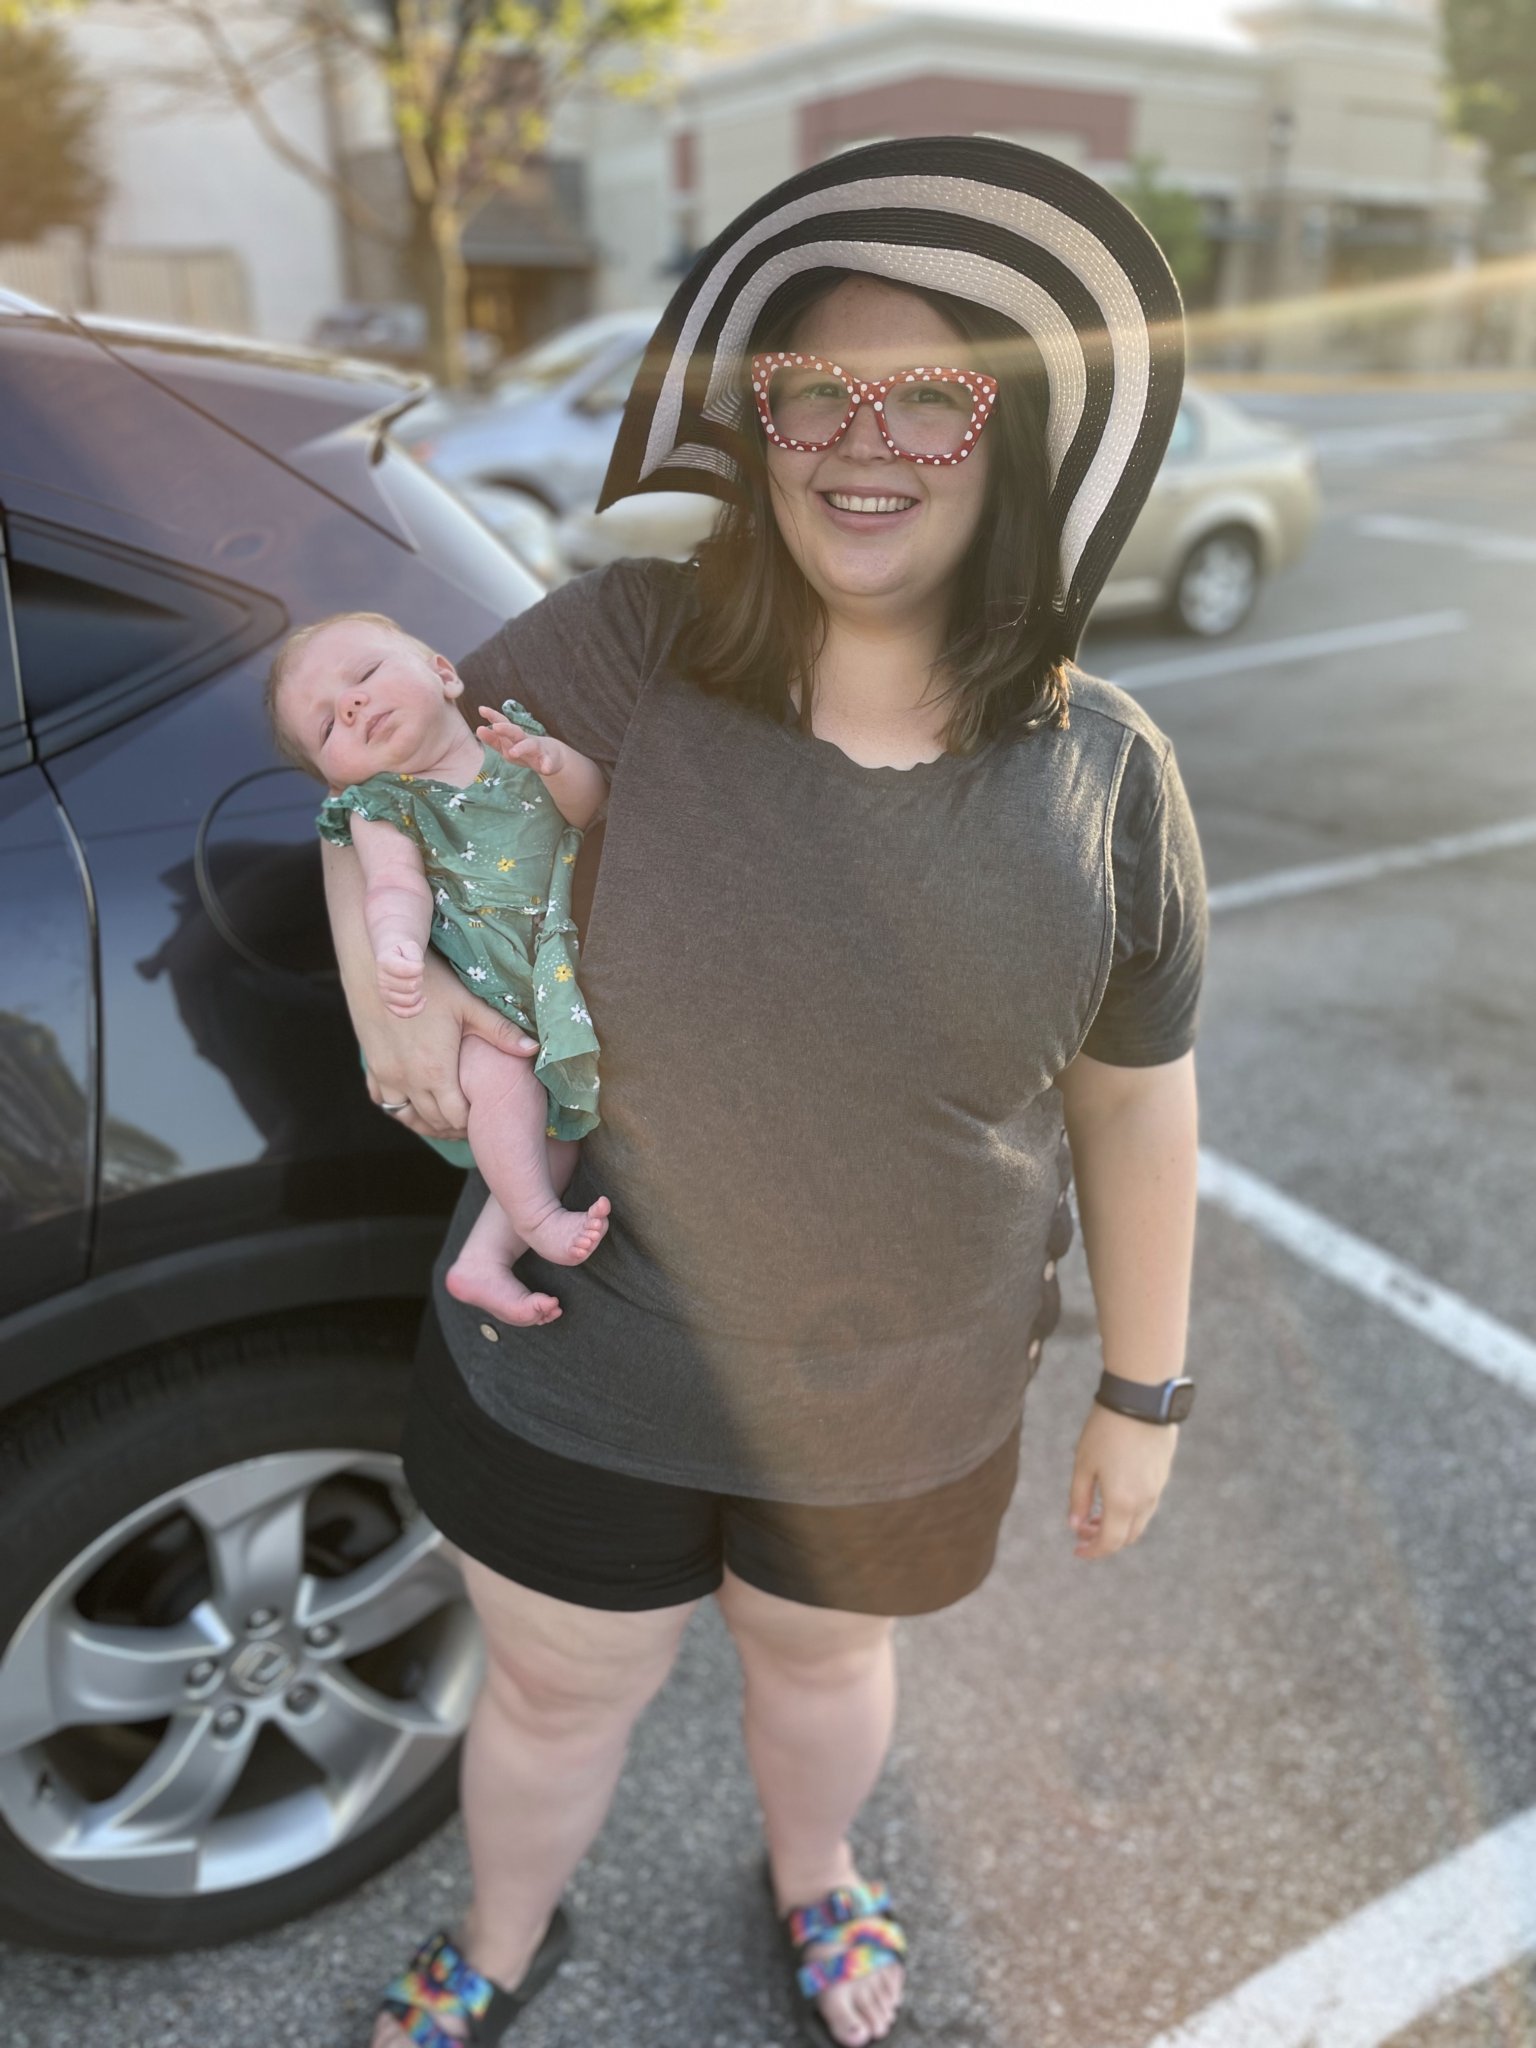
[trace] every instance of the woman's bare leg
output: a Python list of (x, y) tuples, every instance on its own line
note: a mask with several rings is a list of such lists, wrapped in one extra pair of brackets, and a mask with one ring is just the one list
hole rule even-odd
[[(879, 1778), (894, 1725), (896, 1691), (893, 1624), (882, 1618), (809, 1607), (762, 1592), (727, 1571), (717, 1598), (741, 1658), (745, 1682), (743, 1725), (747, 1751), (761, 1803), (778, 1907), (782, 1914), (858, 1877), (847, 1837), (855, 1815)], [(834, 1985), (819, 1996), (822, 2017), (838, 2042), (871, 2044), (891, 2029), (905, 1973), (894, 1963), (861, 1979)]]
[[(544, 1324), (558, 1318), (562, 1309), (556, 1297), (528, 1290), (510, 1269), (528, 1248), (493, 1195), (489, 1196), (444, 1281), (454, 1298), (485, 1309), (503, 1322), (523, 1326)], [(579, 1147), (572, 1141), (546, 1140), (551, 1185), (558, 1196), (563, 1194), (574, 1172)]]
[[(465, 1740), (461, 1796), (475, 1892), (459, 1931), (459, 1945), (474, 1968), (511, 1988), (525, 1973), (569, 1878), (600, 1828), (619, 1777), (634, 1721), (665, 1680), (695, 1602), (633, 1614), (592, 1610), (535, 1593), (461, 1556), (467, 1588), (485, 1634), (488, 1670)], [(383, 2016), (375, 2024), (371, 2048), (407, 2048), (404, 2033)]]
[(480, 1172), (519, 1236), (545, 1260), (566, 1265), (582, 1263), (606, 1232), (610, 1203), (602, 1196), (584, 1213), (565, 1210), (551, 1181), (547, 1137), (548, 1097), (529, 1060), (500, 1052), (484, 1040), (466, 1035), (461, 1045), (459, 1079), (469, 1103), (468, 1139)]

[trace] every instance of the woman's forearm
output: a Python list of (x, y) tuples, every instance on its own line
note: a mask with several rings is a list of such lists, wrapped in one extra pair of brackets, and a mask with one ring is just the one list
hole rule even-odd
[(1182, 1372), (1185, 1359), (1197, 1196), (1198, 1132), (1193, 1055), (1162, 1067), (1120, 1070), (1080, 1059), (1062, 1080), (1083, 1237), (1097, 1310), (1105, 1367), (1117, 1375), (1155, 1385)]

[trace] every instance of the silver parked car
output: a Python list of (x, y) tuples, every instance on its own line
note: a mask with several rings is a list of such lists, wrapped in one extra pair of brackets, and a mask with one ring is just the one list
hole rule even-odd
[(648, 339), (660, 317), (659, 310), (601, 314), (559, 332), (505, 365), (484, 395), (435, 394), (401, 424), (400, 438), (434, 474), (460, 492), (509, 492), (542, 505), (554, 516), (593, 507), (616, 436), (621, 413)]

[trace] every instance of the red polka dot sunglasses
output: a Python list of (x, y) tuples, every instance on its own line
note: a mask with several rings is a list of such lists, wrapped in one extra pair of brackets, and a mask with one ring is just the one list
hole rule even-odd
[(750, 367), (756, 407), (770, 442), (800, 452), (817, 452), (832, 446), (846, 432), (862, 403), (868, 403), (887, 446), (898, 456), (919, 463), (958, 463), (970, 454), (996, 402), (998, 383), (988, 374), (952, 367), (914, 366), (877, 381), (852, 378), (838, 364), (814, 355), (780, 351), (755, 354)]

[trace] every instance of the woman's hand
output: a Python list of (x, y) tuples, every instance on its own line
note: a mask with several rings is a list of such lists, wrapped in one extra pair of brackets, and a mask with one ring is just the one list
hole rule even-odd
[[(1073, 1555), (1090, 1559), (1106, 1557), (1138, 1541), (1156, 1509), (1173, 1461), (1179, 1425), (1153, 1424), (1117, 1413), (1094, 1401), (1079, 1438), (1069, 1498), (1068, 1525), (1078, 1536)], [(1095, 1513), (1093, 1499), (1096, 1482), (1101, 1505)]]
[(458, 1082), (460, 1041), (465, 1031), (483, 1038), (501, 1050), (530, 1057), (539, 1047), (517, 1025), (471, 994), (440, 955), (428, 948), (424, 962), (423, 1002), (419, 1013), (405, 1019), (390, 1014), (379, 994), (376, 967), (363, 915), (363, 887), (360, 865), (353, 851), (322, 841), (322, 866), (339, 968), (353, 1025), (366, 1064), (368, 1092), (375, 1103), (408, 1104), (396, 1120), (423, 1137), (460, 1138), (466, 1132), (468, 1105)]
[(537, 1042), (466, 990), (452, 969), (430, 949), (424, 962), (425, 985), (421, 1010), (406, 1020), (392, 1015), (382, 1004), (353, 1016), (366, 1065), (368, 1091), (374, 1102), (409, 1103), (409, 1109), (395, 1113), (395, 1120), (426, 1138), (463, 1138), (467, 1124), (468, 1105), (458, 1082), (460, 1040), (466, 1032), (483, 1038), (501, 1050), (528, 1057), (538, 1051)]

